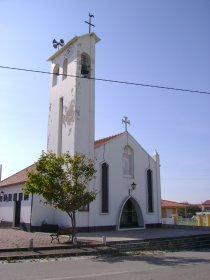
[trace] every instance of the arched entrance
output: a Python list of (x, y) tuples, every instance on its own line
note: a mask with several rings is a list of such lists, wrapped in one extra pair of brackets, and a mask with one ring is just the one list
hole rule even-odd
[(133, 197), (130, 197), (124, 201), (121, 207), (120, 214), (119, 218), (118, 229), (122, 229), (135, 228), (144, 227), (144, 223), (142, 213), (138, 203), (137, 202)]

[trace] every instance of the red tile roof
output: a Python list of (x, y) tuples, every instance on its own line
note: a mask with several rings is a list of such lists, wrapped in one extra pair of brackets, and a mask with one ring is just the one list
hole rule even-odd
[(165, 200), (161, 200), (161, 206), (164, 207), (170, 207), (183, 208), (189, 205), (188, 203), (181, 203)]
[(35, 165), (35, 164), (32, 165), (16, 173), (0, 182), (0, 187), (15, 185), (23, 183), (27, 180), (27, 171), (34, 171), (36, 170)]
[(202, 205), (206, 205), (210, 206), (210, 200), (207, 200), (203, 202)]
[(116, 138), (123, 134), (124, 133), (121, 133), (111, 136), (101, 139), (95, 141), (94, 146), (95, 150), (96, 149), (107, 143), (115, 138)]
[[(0, 188), (3, 187), (8, 186), (15, 185), (23, 183), (27, 180), (27, 170), (30, 171), (36, 171), (35, 164), (32, 165), (24, 169), (9, 177), (0, 182)], [(95, 149), (100, 147), (105, 144), (123, 134), (124, 133), (120, 133), (115, 135), (101, 139), (95, 141), (94, 146)]]

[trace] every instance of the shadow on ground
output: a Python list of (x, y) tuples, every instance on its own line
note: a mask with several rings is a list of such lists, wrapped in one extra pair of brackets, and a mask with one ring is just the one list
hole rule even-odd
[[(182, 265), (180, 266), (192, 264), (206, 263), (210, 265), (210, 250), (208, 249), (206, 250), (187, 251), (183, 254), (182, 252), (162, 252), (158, 253), (154, 252), (153, 253), (143, 252), (138, 253), (140, 254), (134, 255), (127, 255), (125, 254), (113, 256), (114, 255), (104, 255), (96, 257), (93, 261), (98, 262), (106, 262), (112, 264), (122, 262), (132, 261), (136, 261), (140, 262), (142, 261), (147, 263), (150, 264), (162, 266), (173, 266)], [(203, 253), (205, 256), (199, 257)], [(207, 254), (208, 252), (208, 257), (206, 257), (206, 252)]]

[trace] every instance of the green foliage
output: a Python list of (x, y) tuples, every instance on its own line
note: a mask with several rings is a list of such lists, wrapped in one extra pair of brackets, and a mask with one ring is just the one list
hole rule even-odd
[(201, 209), (198, 205), (194, 205), (188, 204), (186, 207), (186, 211), (183, 207), (182, 209), (178, 209), (178, 215), (186, 218), (192, 218), (195, 214), (196, 216), (196, 212), (200, 212), (201, 210)]
[(83, 155), (77, 154), (73, 156), (67, 153), (57, 156), (54, 152), (45, 153), (43, 152), (36, 164), (36, 171), (28, 172), (28, 178), (23, 189), (25, 194), (29, 194), (31, 193), (43, 196), (45, 203), (50, 205), (67, 213), (71, 219), (73, 231), (76, 229), (76, 225), (75, 212), (81, 208), (94, 200), (97, 194), (95, 190), (89, 191), (88, 188), (89, 182), (93, 179), (95, 172), (93, 161)]
[(187, 211), (186, 209), (187, 214), (187, 218), (191, 218), (195, 215), (196, 215), (197, 212), (201, 212), (202, 209), (197, 205), (190, 205), (188, 206), (187, 207)]
[(185, 217), (185, 208), (178, 208), (177, 211), (178, 209), (177, 213), (178, 211), (178, 216)]

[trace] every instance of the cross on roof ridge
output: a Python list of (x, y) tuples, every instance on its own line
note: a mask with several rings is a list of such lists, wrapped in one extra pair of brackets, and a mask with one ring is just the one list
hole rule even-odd
[(130, 126), (130, 121), (127, 116), (123, 116), (125, 117), (122, 119), (122, 122), (125, 126), (125, 131), (127, 131), (127, 125), (129, 124)]

